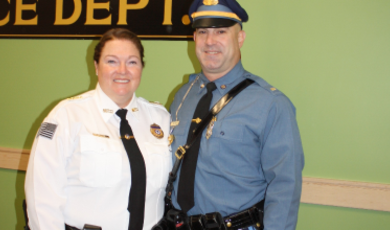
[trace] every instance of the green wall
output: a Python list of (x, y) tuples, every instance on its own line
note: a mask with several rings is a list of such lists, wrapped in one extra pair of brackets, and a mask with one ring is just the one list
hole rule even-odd
[[(390, 153), (390, 101), (390, 0), (329, 0), (325, 1), (301, 0), (290, 1), (238, 0), (247, 10), (251, 20), (243, 26), (248, 35), (241, 53), (245, 68), (262, 77), (289, 96), (296, 106), (298, 119), (304, 147), (306, 162), (303, 176), (390, 184)], [(30, 149), (36, 131), (44, 117), (57, 102), (64, 98), (72, 96), (95, 87), (96, 83), (92, 62), (92, 53), (96, 40), (0, 39), (0, 147)], [(136, 94), (150, 100), (159, 101), (168, 107), (177, 88), (186, 81), (190, 73), (201, 70), (194, 54), (194, 43), (185, 41), (143, 41), (146, 51), (146, 64), (141, 85)], [(300, 209), (298, 230), (345, 229), (387, 229), (390, 224), (390, 213), (353, 209), (303, 204)], [(0, 169), (0, 229), (21, 229), (24, 224), (21, 208), (23, 193), (24, 173), (11, 170)]]

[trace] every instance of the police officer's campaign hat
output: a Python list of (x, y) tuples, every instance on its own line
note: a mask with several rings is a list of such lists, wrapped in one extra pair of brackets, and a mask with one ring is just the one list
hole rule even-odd
[(189, 12), (190, 18), (193, 23), (192, 28), (207, 28), (214, 27), (212, 28), (224, 27), (228, 27), (232, 26), (238, 22), (242, 27), (242, 23), (248, 21), (248, 16), (246, 12), (240, 5), (236, 0), (194, 0), (190, 7)]

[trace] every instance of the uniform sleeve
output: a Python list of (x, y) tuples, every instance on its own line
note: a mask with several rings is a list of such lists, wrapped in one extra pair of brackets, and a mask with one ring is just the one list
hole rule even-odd
[(66, 137), (63, 123), (59, 123), (56, 119), (50, 118), (46, 118), (39, 130), (35, 139), (29, 160), (26, 177), (25, 186), (25, 190), (30, 230), (64, 230), (64, 225), (63, 208), (66, 201), (66, 196), (64, 190), (67, 183), (64, 154), (68, 145), (65, 142), (64, 137)]
[(304, 163), (303, 151), (300, 136), (295, 117), (295, 110), (289, 99), (282, 95), (275, 97), (273, 102), (270, 107), (264, 132), (261, 157), (262, 167), (268, 185), (265, 195), (265, 211), (264, 222), (265, 230), (294, 230), (296, 226), (302, 183), (302, 171)]

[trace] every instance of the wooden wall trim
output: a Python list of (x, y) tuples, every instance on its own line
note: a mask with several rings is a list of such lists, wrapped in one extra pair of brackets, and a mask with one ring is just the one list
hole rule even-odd
[(383, 184), (336, 180), (304, 177), (303, 180), (301, 202), (303, 203), (324, 205), (372, 210), (383, 211), (390, 212), (390, 184)]
[[(304, 177), (303, 179), (301, 203), (334, 206), (352, 208), (373, 210), (390, 212), (390, 184), (369, 183), (327, 179)], [(19, 170), (26, 171), (30, 152), (30, 150), (20, 149), (16, 149), (0, 147), (0, 168)]]
[(0, 147), (0, 168), (11, 169), (17, 170), (26, 171), (29, 157), (30, 154), (30, 150), (22, 149), (16, 149), (10, 148)]

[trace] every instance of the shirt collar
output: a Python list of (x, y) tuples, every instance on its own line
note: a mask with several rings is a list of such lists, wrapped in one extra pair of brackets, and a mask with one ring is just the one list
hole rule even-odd
[[(120, 108), (116, 103), (105, 94), (98, 83), (96, 89), (97, 96), (96, 98), (97, 106), (98, 104), (99, 111), (105, 122), (109, 122), (107, 121), (112, 117), (120, 121), (120, 118), (115, 114)], [(137, 120), (138, 118), (138, 104), (137, 99), (135, 93), (134, 93), (130, 102), (130, 103), (124, 108), (128, 110), (128, 112), (126, 117), (134, 116)]]
[[(242, 77), (245, 72), (245, 71), (240, 60), (234, 67), (234, 68), (227, 73), (227, 74), (220, 78), (214, 81), (220, 94), (222, 95), (226, 94), (229, 90), (235, 86), (238, 79)], [(199, 74), (200, 80), (199, 78), (199, 83), (197, 84), (199, 88), (198, 93), (199, 93), (204, 89), (206, 84), (210, 82), (209, 81), (203, 73), (203, 71)]]

